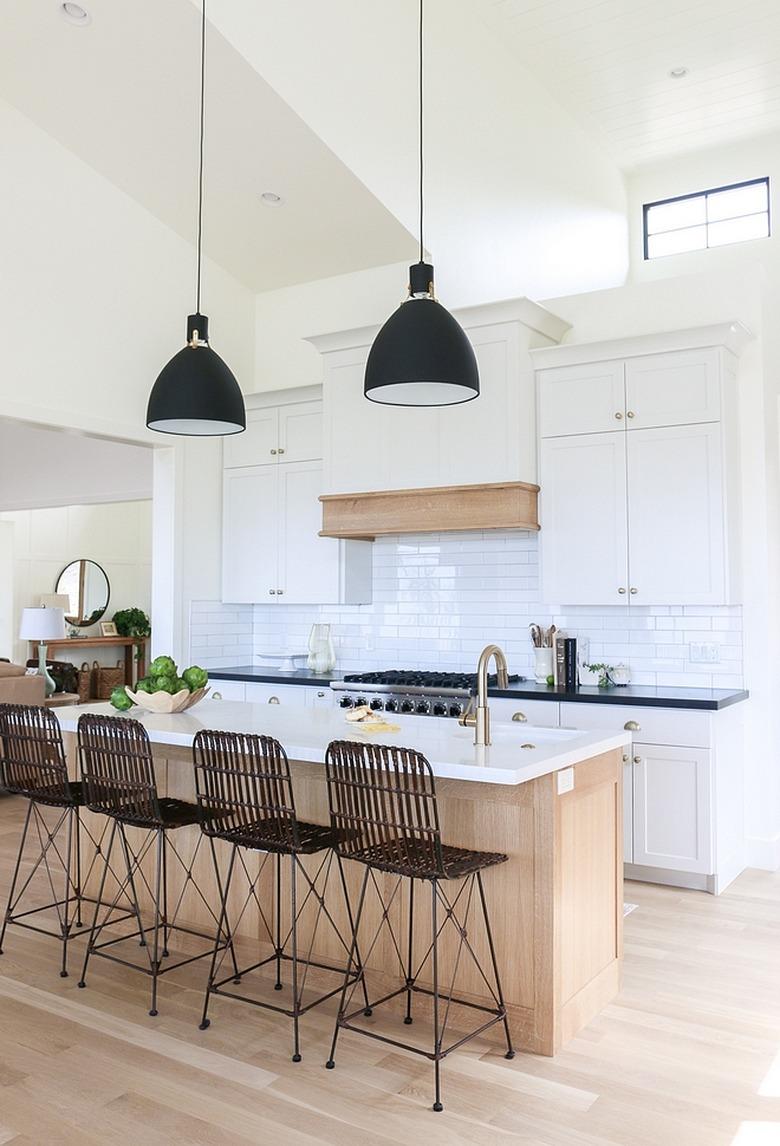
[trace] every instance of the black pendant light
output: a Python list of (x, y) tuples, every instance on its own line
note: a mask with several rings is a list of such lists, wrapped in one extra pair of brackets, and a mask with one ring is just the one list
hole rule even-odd
[(400, 406), (443, 406), (463, 403), (478, 397), (480, 392), (478, 369), (473, 347), (459, 323), (434, 297), (433, 265), (424, 261), (423, 224), (423, 0), (419, 0), (419, 221), (420, 259), (410, 269), (409, 296), (384, 324), (371, 347), (366, 366), (364, 388), (365, 398), (378, 403)]
[(187, 317), (187, 345), (172, 358), (159, 374), (149, 398), (146, 422), (148, 428), (163, 433), (187, 436), (221, 436), (243, 432), (246, 427), (245, 405), (238, 382), (226, 363), (208, 345), (208, 318), (200, 313), (201, 291), (205, 94), (206, 0), (202, 0), (200, 80), (200, 106), (196, 313)]

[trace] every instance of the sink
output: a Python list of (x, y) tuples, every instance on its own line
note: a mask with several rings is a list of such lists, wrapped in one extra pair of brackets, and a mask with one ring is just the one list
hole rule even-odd
[[(518, 723), (502, 723), (496, 722), (491, 725), (491, 739), (493, 743), (513, 743), (519, 746), (527, 744), (537, 747), (546, 744), (565, 744), (581, 736), (582, 732), (578, 730), (541, 727)], [(456, 737), (474, 739), (474, 728), (458, 727), (452, 731)]]

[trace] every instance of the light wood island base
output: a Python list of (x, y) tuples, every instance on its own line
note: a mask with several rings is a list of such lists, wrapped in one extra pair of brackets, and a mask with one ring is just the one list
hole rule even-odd
[[(557, 773), (514, 786), (442, 779), (436, 781), (443, 841), (472, 849), (506, 852), (510, 861), (484, 873), (485, 888), (514, 1041), (517, 1048), (552, 1056), (616, 996), (620, 986), (622, 947), (622, 753), (615, 749), (575, 765), (573, 790), (557, 795)], [(329, 819), (324, 765), (292, 761), (298, 817), (324, 823)], [(153, 745), (160, 793), (194, 799), (191, 750)], [(401, 984), (401, 969), (393, 942), (386, 929), (366, 961), (372, 999)], [(473, 1001), (492, 1005), (483, 980), (471, 959), (462, 957), (454, 992)], [(421, 960), (430, 940), (430, 896), (417, 884), (415, 907), (416, 956)], [(312, 950), (319, 957), (343, 965), (344, 954), (330, 928), (320, 924)], [(216, 910), (218, 899), (209, 850), (202, 847), (195, 875)], [(489, 953), (477, 906), (473, 904), (468, 936), (484, 968), (489, 965)], [(249, 909), (236, 934), (263, 942), (257, 959), (271, 950), (256, 911)], [(449, 983), (458, 942), (457, 932), (449, 926), (440, 945), (442, 981)], [(406, 936), (407, 880), (390, 911), (398, 936)], [(273, 866), (269, 860), (257, 889), (270, 919), (274, 892)], [(193, 895), (186, 910), (186, 923), (206, 929), (214, 923)], [(198, 829), (180, 829), (173, 839), (182, 854), (190, 854), (198, 839)], [(367, 900), (365, 934), (372, 937), (381, 917), (377, 898)], [(332, 883), (331, 909), (345, 934), (349, 933), (335, 878)], [(356, 899), (363, 868), (345, 864), (351, 895)], [(233, 914), (236, 918), (247, 893), (238, 883), (231, 894)], [(169, 896), (174, 903), (182, 887), (178, 872), (171, 865)], [(255, 872), (264, 857), (244, 854), (250, 872)], [(74, 735), (64, 738), (75, 776)], [(378, 879), (388, 893), (395, 878), (377, 873)], [(300, 930), (302, 948), (309, 948), (305, 917)], [(312, 875), (319, 860), (313, 856), (305, 862)], [(502, 1038), (499, 1026), (488, 1033), (496, 1043)], [(283, 889), (283, 915), (289, 897)]]

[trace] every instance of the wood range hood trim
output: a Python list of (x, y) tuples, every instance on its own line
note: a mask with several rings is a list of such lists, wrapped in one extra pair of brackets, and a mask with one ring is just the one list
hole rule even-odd
[(433, 533), (500, 529), (539, 530), (538, 513), (539, 485), (514, 481), (495, 483), (322, 495), (323, 519), (322, 537), (372, 541), (379, 536), (407, 533)]

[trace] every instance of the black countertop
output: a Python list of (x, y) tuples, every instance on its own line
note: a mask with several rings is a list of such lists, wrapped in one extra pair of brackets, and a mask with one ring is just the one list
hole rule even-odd
[[(560, 701), (716, 711), (747, 699), (749, 693), (745, 690), (647, 686), (640, 685), (603, 688), (583, 686), (571, 692), (527, 680), (517, 683), (504, 690), (497, 688), (489, 689), (489, 696), (515, 699)], [(342, 679), (343, 673), (316, 674), (306, 669), (287, 671), (260, 668), (252, 665), (241, 666), (208, 670), (211, 680), (229, 680), (262, 683), (313, 686), (327, 686), (330, 680)]]

